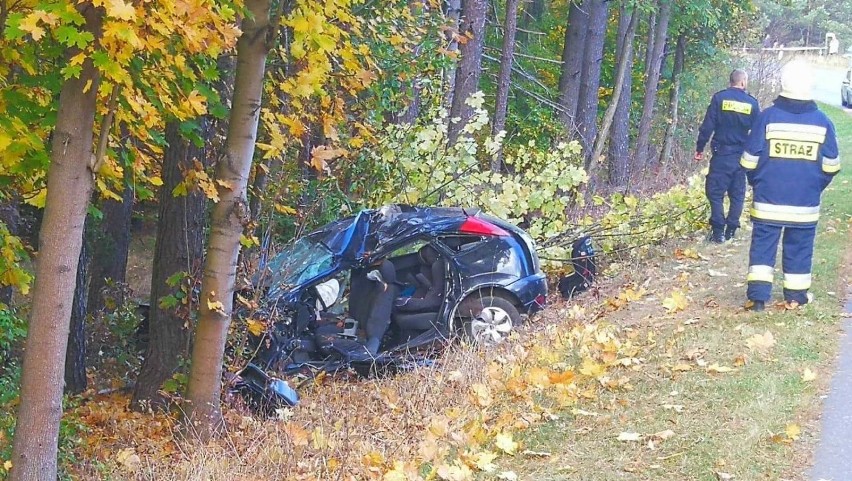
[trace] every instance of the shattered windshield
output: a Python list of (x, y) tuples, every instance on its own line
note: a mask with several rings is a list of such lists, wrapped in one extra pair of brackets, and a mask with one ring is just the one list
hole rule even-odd
[(327, 271), (332, 267), (333, 253), (324, 245), (314, 238), (304, 237), (289, 245), (265, 266), (263, 274), (269, 280), (268, 285), (270, 286), (269, 295), (276, 298), (285, 291), (301, 284)]

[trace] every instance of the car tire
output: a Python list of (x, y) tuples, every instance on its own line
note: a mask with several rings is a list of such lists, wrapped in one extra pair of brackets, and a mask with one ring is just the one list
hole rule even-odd
[(842, 95), (841, 102), (842, 107), (848, 107), (849, 105), (845, 98)]
[(520, 324), (521, 318), (519, 311), (510, 301), (501, 297), (487, 295), (478, 297), (469, 304), (469, 311), (463, 322), (463, 327), (466, 337), (475, 344), (485, 346), (496, 345), (503, 341), (511, 332), (514, 327)]

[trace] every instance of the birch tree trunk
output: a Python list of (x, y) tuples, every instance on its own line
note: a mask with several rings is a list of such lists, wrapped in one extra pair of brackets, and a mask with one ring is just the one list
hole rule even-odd
[(629, 20), (626, 6), (621, 6), (618, 28), (617, 58), (619, 63), (625, 61), (625, 73), (617, 102), (613, 101), (616, 106), (612, 123), (608, 160), (609, 166), (609, 180), (611, 185), (620, 186), (625, 184), (629, 176), (630, 156), (629, 148), (630, 144), (630, 113), (632, 101), (632, 75), (634, 59), (633, 43), (635, 38), (637, 28), (635, 25), (632, 34), (628, 35), (630, 22), (634, 22), (638, 26), (639, 13), (634, 11)]
[[(497, 94), (495, 104), (495, 113), (492, 134), (496, 135), (505, 129), (508, 106), (508, 100), (511, 83), (511, 73), (514, 57), (514, 51), (517, 28), (517, 16), (519, 0), (506, 0), (506, 15), (504, 25), (504, 34), (501, 55), (500, 71), (498, 75)], [(502, 166), (503, 152), (501, 148), (497, 155), (491, 160), (491, 171), (500, 173)]]
[(245, 5), (250, 14), (242, 21), (242, 32), (237, 47), (237, 62), (233, 100), (224, 154), (218, 159), (215, 174), (219, 199), (212, 212), (208, 251), (205, 259), (197, 327), (193, 349), (187, 396), (186, 420), (200, 440), (208, 439), (221, 425), (220, 397), (223, 355), (233, 307), (233, 294), (241, 235), (250, 215), (247, 199), (247, 185), (252, 164), (261, 107), (262, 88), (269, 42), (275, 26), (270, 23), (271, 0), (246, 0)]
[[(63, 379), (71, 313), (86, 214), (93, 186), (91, 164), (93, 157), (93, 134), (99, 75), (91, 60), (87, 59), (83, 64), (79, 77), (66, 80), (60, 92), (56, 124), (51, 143), (51, 161), (47, 175), (47, 196), (40, 233), (27, 341), (23, 361), (20, 398), (13, 444), (11, 481), (41, 481), (57, 479), (57, 462), (59, 425), (62, 412)], [(102, 13), (89, 4), (78, 4), (86, 22), (86, 29), (99, 35)]]
[[(481, 73), (481, 63), (484, 41), (487, 0), (463, 0), (460, 35), (466, 37), (466, 41), (461, 43), (459, 50), (461, 57), (456, 69), (454, 90), (448, 130), (448, 137), (450, 144), (454, 144), (458, 138), (462, 130), (472, 116), (472, 109), (466, 102), (470, 96), (478, 90)], [(453, 122), (458, 117), (459, 121)]]

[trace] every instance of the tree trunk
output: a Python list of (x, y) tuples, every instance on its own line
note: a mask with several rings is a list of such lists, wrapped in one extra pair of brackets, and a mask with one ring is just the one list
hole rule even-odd
[(656, 29), (657, 11), (652, 11), (648, 17), (645, 48), (644, 53), (644, 78), (647, 78), (650, 73), (650, 67), (652, 64), (652, 59), (654, 47), (654, 43), (656, 38)]
[(606, 139), (624, 95), (629, 96), (629, 91), (625, 92), (625, 87), (626, 80), (630, 75), (628, 71), (633, 48), (633, 38), (635, 34), (638, 16), (637, 11), (633, 11), (628, 20), (626, 10), (622, 9), (619, 21), (619, 34), (621, 33), (622, 23), (626, 24), (626, 30), (623, 35), (619, 35), (620, 51), (618, 55), (618, 62), (615, 75), (615, 84), (613, 90), (613, 96), (605, 113), (601, 128), (596, 137), (590, 162), (597, 162), (602, 154)]
[[(455, 144), (463, 128), (470, 120), (473, 110), (466, 102), (470, 96), (478, 90), (481, 73), (481, 62), (484, 43), (486, 9), (488, 4), (487, 0), (463, 0), (460, 35), (467, 38), (459, 47), (460, 59), (457, 65), (453, 98), (448, 129), (448, 137), (450, 144)], [(461, 119), (455, 122), (451, 119)]]
[[(636, 28), (635, 24), (631, 35), (629, 23), (634, 22), (638, 25), (638, 12), (634, 11), (629, 20), (626, 7), (622, 6), (620, 13), (618, 28), (617, 56), (619, 64), (625, 61), (625, 73), (617, 102), (613, 101), (616, 106), (612, 123), (611, 134), (609, 141), (609, 180), (612, 185), (620, 186), (625, 184), (629, 176), (630, 156), (629, 150), (630, 114), (632, 99), (632, 70), (634, 58), (633, 42), (636, 34)], [(603, 135), (604, 140), (607, 135)]]
[[(29, 330), (23, 362), (20, 397), (13, 447), (11, 481), (41, 481), (57, 479), (57, 462), (59, 423), (62, 413), (63, 369), (67, 346), (69, 325), (86, 212), (93, 186), (93, 176), (89, 166), (93, 156), (93, 134), (99, 75), (90, 59), (83, 62), (79, 78), (66, 79), (60, 92), (56, 122), (51, 145), (51, 161), (47, 176), (47, 194), (41, 230), (35, 282), (32, 292), (32, 305), (29, 322)], [(88, 4), (78, 4), (89, 32), (100, 31), (101, 12)]]
[[(460, 33), (460, 19), (462, 8), (462, 0), (446, 0), (447, 34), (447, 52), (451, 54), (457, 53), (459, 48), (459, 43), (455, 35)], [(457, 62), (450, 62), (443, 72), (443, 83), (445, 87), (445, 93), (443, 101), (443, 105), (447, 110), (451, 109), (453, 102), (457, 68)]]
[(529, 31), (541, 18), (545, 11), (545, 0), (531, 0), (525, 3), (527, 5), (523, 7), (520, 20), (520, 24), (523, 29), (528, 31), (519, 32), (517, 34), (521, 43), (528, 45), (531, 39)]
[(149, 340), (146, 354), (134, 390), (131, 406), (135, 409), (144, 409), (150, 406), (162, 406), (168, 401), (159, 392), (164, 382), (173, 376), (180, 366), (180, 362), (188, 353), (191, 324), (189, 319), (192, 303), (173, 306), (161, 305), (161, 299), (180, 291), (181, 285), (169, 285), (168, 280), (177, 274), (190, 276), (198, 274), (203, 258), (203, 241), (207, 200), (205, 194), (196, 189), (180, 197), (173, 196), (173, 191), (184, 179), (184, 171), (192, 169), (195, 160), (202, 160), (203, 151), (181, 136), (178, 123), (173, 121), (166, 125), (165, 137), (168, 145), (165, 151), (162, 170), (163, 183), (159, 191), (159, 209), (150, 296), (149, 300), (150, 306), (148, 322)]
[(659, 159), (660, 165), (664, 164), (671, 158), (675, 136), (678, 127), (679, 109), (679, 97), (682, 74), (684, 68), (686, 41), (686, 34), (682, 31), (678, 37), (676, 46), (674, 62), (671, 78), (672, 82), (669, 99), (670, 113), (670, 122), (666, 132), (661, 155)]
[(246, 195), (248, 178), (251, 169), (261, 105), (266, 58), (269, 48), (267, 38), (274, 38), (269, 30), (276, 27), (269, 22), (271, 0), (247, 0), (245, 4), (250, 14), (242, 21), (242, 32), (237, 47), (236, 83), (225, 149), (216, 166), (217, 189), (220, 199), (212, 211), (208, 254), (205, 260), (197, 327), (187, 393), (186, 418), (201, 440), (208, 439), (221, 424), (220, 397), (224, 349), (233, 307), (233, 294), (241, 235), (250, 215)]
[(90, 277), (90, 263), (92, 259), (90, 243), (91, 232), (90, 219), (86, 218), (84, 230), (84, 235), (79, 257), (76, 279), (76, 284), (73, 297), (67, 352), (65, 359), (65, 393), (79, 394), (87, 388), (86, 365), (86, 320), (88, 313), (88, 300)]
[[(125, 284), (130, 238), (130, 226), (133, 202), (132, 178), (133, 174), (130, 166), (124, 166), (124, 188), (121, 201), (106, 198), (102, 203), (101, 210), (103, 214), (101, 221), (87, 220), (100, 225), (92, 235), (91, 258), (87, 307), (88, 314), (96, 317), (106, 306), (105, 296), (124, 291), (120, 289), (109, 289), (110, 285)], [(122, 298), (116, 298), (112, 304), (117, 306), (126, 301)]]
[[(517, 29), (517, 15), (519, 0), (506, 0), (506, 15), (504, 25), (504, 34), (501, 55), (501, 62), (497, 85), (497, 95), (495, 103), (495, 113), (492, 134), (496, 135), (505, 129), (508, 106), (508, 100), (511, 83), (511, 72), (513, 63), (515, 40)], [(503, 153), (502, 148), (491, 161), (491, 171), (496, 172), (501, 172)]]
[(600, 76), (607, 22), (608, 0), (588, 0), (583, 4), (588, 8), (589, 18), (584, 50), (581, 79), (577, 112), (577, 123), (585, 159), (585, 167), (587, 171), (592, 161), (592, 146), (594, 142), (597, 130), (598, 95), (600, 84)]
[(562, 55), (562, 66), (559, 83), (558, 113), (567, 137), (572, 138), (576, 133), (576, 116), (579, 98), (582, 66), (589, 14), (587, 9), (590, 0), (585, 0), (581, 5), (575, 2), (571, 3)]
[(657, 88), (660, 75), (663, 52), (665, 44), (672, 4), (671, 0), (659, 0), (659, 9), (656, 22), (653, 47), (646, 70), (647, 74), (645, 81), (645, 91), (641, 119), (639, 124), (636, 144), (633, 160), (636, 166), (644, 167), (649, 160), (650, 136), (653, 127), (654, 111), (657, 98)]

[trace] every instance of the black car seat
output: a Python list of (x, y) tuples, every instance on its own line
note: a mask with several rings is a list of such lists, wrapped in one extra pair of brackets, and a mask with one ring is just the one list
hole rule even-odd
[(419, 250), (420, 271), (415, 277), (415, 283), (417, 287), (411, 297), (407, 299), (403, 299), (397, 304), (396, 311), (400, 313), (429, 312), (437, 312), (440, 308), (444, 297), (446, 282), (445, 276), (446, 272), (446, 265), (435, 248), (429, 245), (425, 245)]
[(426, 245), (420, 250), (421, 270), (417, 277), (421, 285), (411, 298), (398, 300), (393, 318), (394, 323), (401, 329), (409, 331), (425, 331), (434, 327), (443, 302), (446, 291), (446, 263), (432, 246)]
[(349, 315), (365, 328), (366, 339), (362, 344), (350, 339), (345, 339), (339, 336), (340, 328), (336, 325), (322, 327), (316, 330), (317, 343), (327, 350), (356, 354), (356, 351), (366, 349), (371, 356), (377, 354), (381, 341), (390, 325), (393, 303), (398, 293), (399, 287), (396, 281), (396, 272), (392, 263), (386, 259), (379, 264), (366, 268), (353, 270), (350, 283), (349, 306)]

